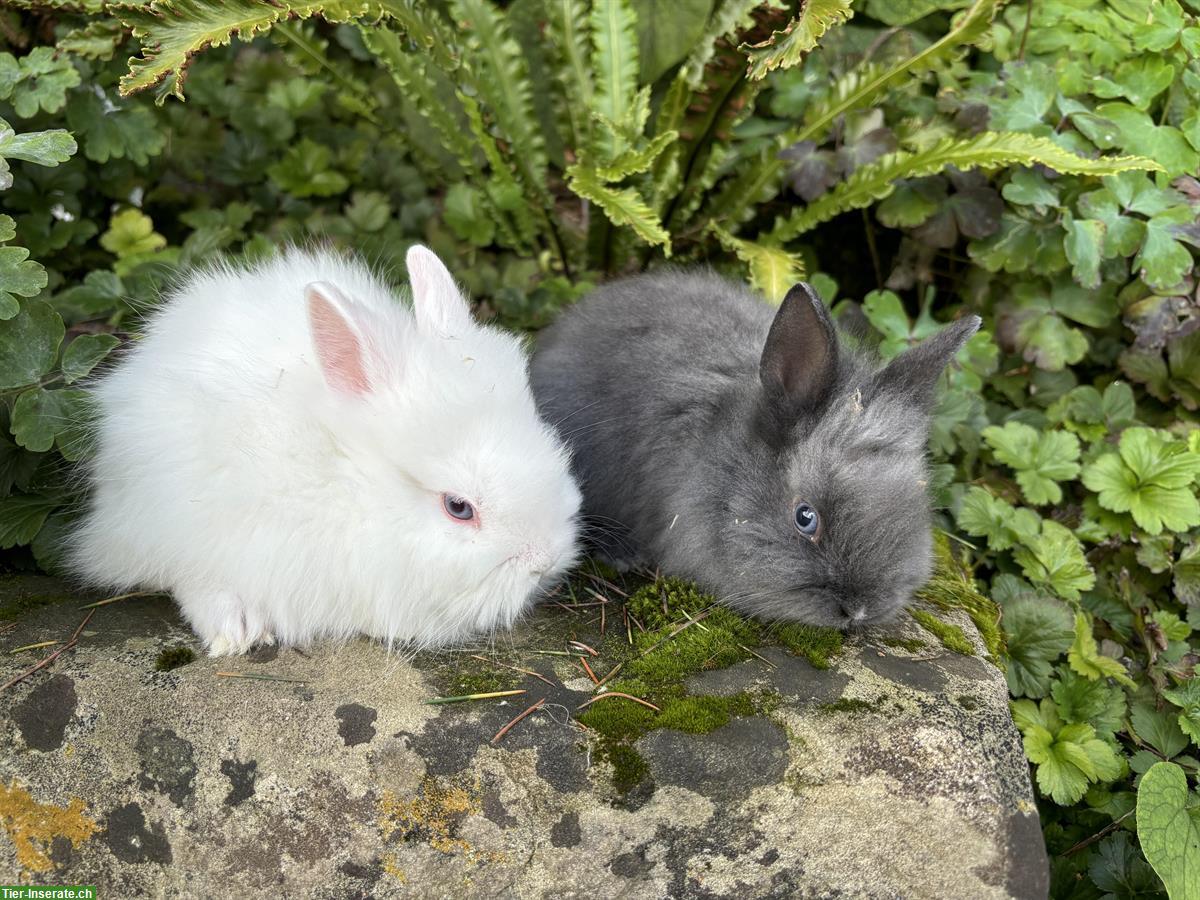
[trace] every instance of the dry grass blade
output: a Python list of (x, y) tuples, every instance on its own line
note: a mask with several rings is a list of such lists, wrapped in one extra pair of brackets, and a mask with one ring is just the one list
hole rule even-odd
[(0, 687), (1, 692), (16, 684), (45, 667), (50, 665), (64, 652), (76, 646), (79, 636), (94, 614), (92, 609), (85, 617), (68, 641), (52, 653), (24, 671), (15, 676)]
[(746, 645), (738, 644), (738, 647), (767, 664), (771, 668), (776, 668), (775, 664)]
[(530, 676), (537, 678), (553, 688), (557, 686), (550, 680), (536, 671), (525, 669), (519, 667), (493, 660), (488, 659), (479, 655), (471, 654), (471, 658), (488, 663), (495, 666), (502, 667)]
[(124, 594), (112, 597), (79, 607), (81, 610), (86, 609), (91, 609), (109, 605), (124, 600), (137, 597), (160, 595), (164, 593), (161, 591), (138, 591)]
[(473, 701), (521, 695), (525, 694), (527, 690), (521, 689), (480, 693), (448, 697), (441, 697), (429, 699), (423, 702), (426, 704), (441, 704)]
[(238, 679), (306, 684), (309, 682), (305, 679), (254, 673), (245, 673), (222, 671), (218, 671), (213, 674), (218, 677), (234, 678)]
[(625, 599), (629, 599), (629, 594), (616, 585), (600, 576), (589, 573), (584, 574), (595, 583), (597, 583), (621, 597)]
[(620, 698), (633, 701), (649, 708), (657, 712), (662, 712), (659, 707), (650, 702), (626, 693), (610, 691), (595, 696), (586, 701), (576, 709), (581, 710), (594, 703), (600, 700), (608, 698)]
[(492, 738), (491, 743), (496, 744), (516, 725), (525, 718), (545, 704), (545, 698), (542, 698), (511, 720), (497, 732), (497, 734)]
[(618, 663), (605, 677), (598, 682), (596, 686), (599, 687), (611, 680), (623, 667), (623, 663)]
[(679, 625), (663, 638), (642, 652), (641, 656), (644, 656), (675, 637), (683, 631), (694, 625), (699, 625), (702, 620), (711, 614), (715, 606), (705, 609), (700, 615), (693, 618), (689, 617), (686, 622)]
[(594, 657), (599, 656), (598, 651), (586, 644), (576, 640), (568, 641), (568, 645), (578, 650), (582, 650)]
[(611, 602), (609, 598), (591, 588), (585, 587), (584, 590), (586, 591), (598, 600), (604, 603)]
[(59, 644), (61, 641), (53, 640), (24, 645), (24, 646), (15, 648), (10, 651), (10, 654), (15, 654), (35, 649), (38, 649)]

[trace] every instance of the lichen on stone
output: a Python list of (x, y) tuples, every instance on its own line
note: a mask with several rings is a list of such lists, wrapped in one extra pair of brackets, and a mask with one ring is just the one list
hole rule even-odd
[(99, 829), (97, 823), (85, 814), (86, 807), (82, 800), (73, 798), (66, 808), (36, 802), (30, 793), (17, 785), (15, 781), (6, 786), (0, 783), (0, 822), (15, 847), (18, 865), (31, 872), (43, 872), (51, 869), (52, 863), (47, 852), (55, 839), (64, 838), (75, 848)]
[[(496, 854), (482, 853), (456, 834), (460, 824), (468, 816), (480, 813), (482, 809), (481, 791), (478, 783), (466, 785), (426, 775), (416, 796), (403, 801), (390, 791), (385, 791), (379, 802), (379, 827), (386, 841), (398, 836), (403, 841), (420, 841), (441, 854), (461, 856), (472, 862), (499, 861)], [(393, 874), (402, 872), (393, 857)]]

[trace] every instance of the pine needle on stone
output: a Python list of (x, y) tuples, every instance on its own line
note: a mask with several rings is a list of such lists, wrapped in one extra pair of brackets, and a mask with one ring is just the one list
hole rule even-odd
[(493, 738), (491, 743), (496, 744), (516, 725), (525, 718), (545, 704), (545, 698), (542, 698), (514, 718), (501, 728)]

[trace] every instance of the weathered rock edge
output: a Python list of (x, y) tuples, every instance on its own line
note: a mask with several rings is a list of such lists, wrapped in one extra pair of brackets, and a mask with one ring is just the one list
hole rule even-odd
[[(301, 651), (268, 648), (238, 660), (200, 658), (167, 672), (154, 667), (165, 649), (199, 646), (167, 600), (149, 598), (103, 607), (57, 664), (0, 695), (0, 883), (86, 883), (101, 886), (101, 896), (202, 897), (230, 887), (273, 888), (298, 897), (979, 897), (1045, 897), (1046, 859), (1024, 756), (1008, 711), (1005, 685), (964, 612), (939, 611), (975, 644), (975, 657), (949, 652), (912, 622), (851, 638), (831, 669), (821, 671), (780, 648), (762, 648), (760, 658), (690, 676), (689, 692), (705, 696), (768, 695), (773, 701), (704, 735), (659, 728), (636, 739), (648, 773), (626, 794), (614, 788), (613, 765), (568, 716), (592, 691), (575, 659), (528, 654), (528, 649), (561, 646), (565, 628), (586, 642), (591, 626), (554, 607), (540, 612), (495, 649), (529, 664), (561, 687), (515, 675), (526, 694), (509, 700), (432, 707), (422, 701), (453, 688), (464, 653), (402, 659), (365, 640)], [(0, 638), (0, 679), (6, 680), (37, 657), (3, 650), (71, 635), (82, 617), (75, 602), (26, 602), (67, 596), (51, 578), (0, 581), (0, 606), (30, 606)], [(490, 739), (510, 719), (542, 696), (547, 703), (493, 746)], [(296, 679), (302, 682), (217, 677), (218, 670)]]

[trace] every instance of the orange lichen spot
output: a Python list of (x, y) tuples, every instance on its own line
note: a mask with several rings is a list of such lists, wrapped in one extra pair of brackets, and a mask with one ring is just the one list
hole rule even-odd
[(459, 785), (441, 783), (433, 777), (425, 777), (418, 795), (410, 800), (400, 800), (390, 792), (385, 792), (380, 802), (380, 827), (387, 839), (398, 833), (405, 840), (420, 840), (441, 853), (472, 855), (472, 849), (468, 843), (454, 836), (459, 822), (468, 815), (479, 812), (481, 808), (477, 791), (471, 791)]
[(399, 866), (393, 854), (387, 854), (381, 859), (381, 863), (384, 873), (393, 877), (401, 884), (406, 884), (408, 879), (406, 872)]
[(0, 784), (0, 822), (14, 846), (18, 865), (31, 872), (43, 872), (51, 868), (52, 862), (46, 851), (55, 838), (64, 837), (76, 847), (90, 837), (98, 828), (97, 822), (85, 815), (86, 808), (82, 800), (73, 798), (66, 808), (36, 802), (29, 792), (18, 786), (15, 781), (8, 785)]

